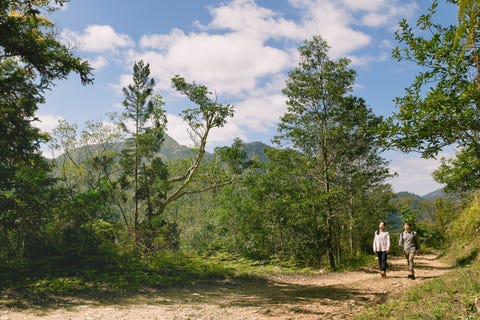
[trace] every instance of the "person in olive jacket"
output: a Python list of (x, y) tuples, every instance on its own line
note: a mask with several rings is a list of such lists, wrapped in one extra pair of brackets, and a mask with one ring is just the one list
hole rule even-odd
[(399, 241), (399, 246), (403, 246), (404, 253), (407, 260), (409, 273), (408, 278), (415, 279), (414, 266), (414, 259), (416, 252), (420, 249), (418, 235), (416, 232), (411, 230), (411, 223), (407, 222), (404, 225), (404, 231), (400, 234)]

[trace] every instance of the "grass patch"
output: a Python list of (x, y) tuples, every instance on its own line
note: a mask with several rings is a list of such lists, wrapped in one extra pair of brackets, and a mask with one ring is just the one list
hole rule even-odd
[[(378, 268), (378, 262), (376, 259), (376, 255), (371, 254), (369, 255), (365, 254), (361, 254), (356, 257), (347, 259), (345, 260), (338, 266), (337, 271), (342, 271), (340, 272), (349, 271), (356, 271), (360, 270), (364, 268)], [(393, 254), (389, 255), (393, 257)]]
[(93, 300), (100, 303), (107, 303), (118, 302), (133, 295), (147, 293), (153, 290), (173, 288), (185, 288), (203, 286), (215, 286), (224, 280), (235, 281), (266, 281), (266, 276), (274, 274), (289, 274), (310, 273), (315, 271), (310, 269), (302, 269), (285, 266), (279, 266), (220, 253), (216, 255), (207, 257), (176, 254), (161, 254), (144, 263), (130, 260), (119, 261), (116, 268), (100, 272), (94, 269), (86, 269), (78, 271), (76, 275), (53, 274), (22, 279), (14, 282), (6, 281), (1, 284), (0, 295), (0, 306), (19, 309), (30, 308), (55, 308), (72, 306), (80, 301)]
[(456, 257), (456, 265), (459, 266), (465, 266), (472, 263), (473, 262), (477, 259), (479, 251), (479, 247), (475, 247), (468, 250), (463, 250), (466, 251)]
[(438, 319), (480, 319), (480, 315), (477, 312), (474, 302), (475, 298), (480, 296), (480, 264), (477, 263), (468, 267), (457, 269), (447, 273), (440, 278), (431, 279), (417, 286), (411, 288), (393, 299), (388, 300), (385, 304), (369, 308), (353, 319), (359, 320), (388, 319), (417, 319), (421, 320)]

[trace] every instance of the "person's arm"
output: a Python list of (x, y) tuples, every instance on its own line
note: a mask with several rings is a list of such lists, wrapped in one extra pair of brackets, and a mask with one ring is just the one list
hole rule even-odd
[(399, 246), (402, 246), (403, 242), (403, 233), (402, 231), (399, 237)]
[(387, 233), (387, 254), (389, 252), (390, 248), (390, 237), (388, 231)]
[(420, 250), (420, 245), (419, 240), (418, 233), (415, 233), (414, 239), (415, 243), (415, 246), (417, 251)]
[(375, 254), (377, 250), (376, 249), (376, 233), (374, 234), (373, 247), (373, 251)]

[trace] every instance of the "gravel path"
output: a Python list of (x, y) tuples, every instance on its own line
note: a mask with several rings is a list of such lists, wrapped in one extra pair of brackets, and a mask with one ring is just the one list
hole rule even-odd
[(202, 320), (212, 319), (231, 320), (243, 319), (247, 320), (340, 319), (350, 319), (364, 307), (384, 302), (387, 298), (409, 287), (440, 276), (451, 268), (433, 255), (418, 255), (416, 259), (416, 280), (407, 279), (406, 263), (402, 257), (389, 257), (389, 271), (386, 278), (381, 278), (375, 269), (367, 269), (351, 272), (316, 274), (312, 275), (280, 276), (272, 277), (266, 281), (222, 282), (215, 286), (183, 288), (174, 288), (166, 290), (158, 290), (107, 304), (94, 301), (72, 301), (68, 308), (52, 308), (44, 310), (35, 309), (19, 310), (6, 309), (0, 310), (0, 320), (33, 319), (117, 320), (136, 319), (183, 320), (191, 319)]

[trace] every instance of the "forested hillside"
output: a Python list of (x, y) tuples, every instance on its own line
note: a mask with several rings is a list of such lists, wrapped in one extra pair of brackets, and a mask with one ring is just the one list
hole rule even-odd
[[(237, 109), (216, 93), (215, 89), (178, 75), (169, 80), (172, 89), (189, 104), (177, 114), (186, 126), (192, 147), (181, 146), (167, 135), (168, 121), (164, 98), (156, 91), (158, 87), (148, 62), (140, 59), (133, 63), (128, 83), (123, 88), (122, 109), (105, 120), (90, 121), (81, 126), (62, 119), (50, 135), (34, 126), (39, 105), (45, 101), (46, 93), (75, 72), (83, 85), (93, 85), (92, 66), (59, 40), (54, 23), (45, 16), (69, 1), (0, 0), (0, 229), (0, 285), (2, 289), (44, 295), (81, 295), (89, 291), (117, 294), (173, 286), (185, 286), (240, 278), (259, 266), (285, 272), (337, 271), (373, 266), (372, 240), (380, 221), (386, 221), (394, 245), (406, 221), (419, 235), (424, 252), (445, 251), (461, 266), (473, 264), (472, 272), (478, 272), (478, 241), (470, 239), (478, 234), (478, 190), (480, 186), (479, 91), (480, 70), (478, 0), (452, 1), (458, 6), (458, 25), (444, 27), (433, 22), (437, 1), (413, 28), (404, 20), (395, 34), (398, 45), (392, 53), (397, 60), (411, 62), (428, 71), (419, 73), (401, 97), (394, 99), (399, 111), (387, 117), (376, 115), (363, 98), (354, 94), (358, 76), (349, 58), (332, 58), (327, 41), (319, 35), (306, 39), (298, 49), (298, 62), (277, 92), (285, 97), (286, 111), (279, 119), (272, 146), (259, 142), (246, 143), (237, 137), (230, 146), (219, 146), (209, 153), (207, 148), (216, 129), (226, 127)], [(387, 181), (394, 175), (383, 155), (386, 149), (420, 153), (425, 158), (436, 158), (445, 147), (456, 146), (456, 156), (443, 160), (433, 177), (447, 186), (440, 192), (422, 197), (406, 192), (395, 195)], [(42, 155), (41, 146), (47, 142), (56, 157), (48, 160)], [(460, 299), (472, 308), (473, 289), (470, 297)]]
[[(167, 209), (166, 213), (175, 223), (179, 231), (178, 239), (180, 247), (187, 252), (213, 253), (219, 250), (238, 254), (242, 253), (251, 258), (268, 259), (272, 256), (278, 257), (278, 253), (274, 250), (271, 255), (255, 253), (261, 248), (252, 248), (248, 251), (241, 248), (243, 239), (261, 236), (260, 231), (264, 223), (260, 215), (250, 222), (238, 216), (236, 221), (226, 217), (225, 209), (221, 209), (227, 200), (230, 213), (235, 210), (235, 204), (234, 189), (220, 191), (216, 190), (186, 197), (171, 210)], [(390, 209), (382, 219), (386, 220), (392, 233), (397, 234), (401, 232), (405, 220), (417, 221), (419, 227), (427, 236), (421, 240), (427, 244), (436, 247), (442, 244), (441, 230), (435, 226), (435, 200), (448, 201), (443, 197), (422, 197), (406, 192), (389, 195)], [(171, 165), (184, 162), (194, 153), (193, 149), (180, 145), (166, 134), (164, 146), (157, 155)], [(268, 172), (264, 169), (270, 165), (267, 154), (273, 151), (278, 152), (282, 151), (261, 142), (251, 142), (242, 145), (246, 161), (257, 161), (256, 166), (262, 167), (262, 175)], [(97, 145), (86, 145), (69, 152), (70, 161), (66, 159), (65, 155), (61, 155), (53, 161), (57, 167), (54, 171), (58, 174), (65, 163), (81, 163), (93, 155), (106, 152), (105, 146)], [(108, 147), (108, 151), (119, 156), (126, 145), (120, 141)], [(257, 196), (248, 190), (252, 185), (243, 185), (242, 198), (252, 199)], [(204, 160), (206, 167), (216, 156), (212, 153), (205, 152)], [(255, 209), (251, 203), (249, 219), (252, 219)], [(254, 223), (258, 225), (243, 230), (245, 224)], [(232, 225), (237, 225), (236, 231), (229, 230)], [(367, 249), (370, 238), (365, 235)], [(259, 233), (255, 234), (252, 228), (256, 229)], [(288, 262), (294, 256), (288, 256)], [(263, 229), (262, 233), (269, 232)]]

